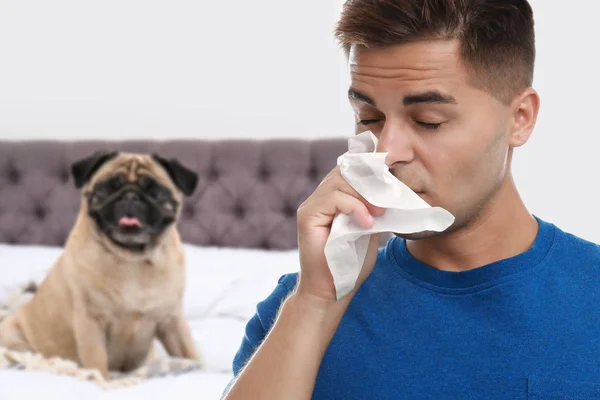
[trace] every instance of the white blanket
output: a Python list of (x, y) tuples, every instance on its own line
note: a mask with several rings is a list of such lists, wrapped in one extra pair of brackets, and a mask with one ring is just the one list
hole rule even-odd
[(40, 399), (81, 399), (85, 400), (106, 399), (142, 399), (146, 400), (159, 399), (188, 399), (215, 400), (219, 399), (230, 378), (229, 374), (221, 374), (206, 372), (196, 372), (169, 378), (156, 378), (135, 386), (114, 390), (105, 391), (93, 383), (47, 373), (27, 371), (0, 370), (0, 400), (15, 400), (31, 398)]
[[(53, 374), (28, 371), (0, 370), (0, 399), (21, 399), (30, 396), (39, 395), (46, 399), (82, 398), (89, 400), (99, 398), (114, 399), (160, 399), (169, 397), (197, 399), (219, 399), (231, 377), (232, 360), (242, 340), (246, 323), (256, 310), (256, 304), (265, 298), (272, 291), (281, 275), (299, 270), (298, 251), (267, 251), (185, 245), (187, 264), (187, 284), (184, 306), (196, 345), (203, 358), (205, 369), (200, 372), (192, 372), (173, 377), (157, 378), (130, 387), (105, 391), (96, 384)], [(39, 282), (45, 276), (49, 267), (62, 250), (49, 247), (0, 245), (0, 303), (5, 303), (8, 295), (24, 282), (32, 278)]]

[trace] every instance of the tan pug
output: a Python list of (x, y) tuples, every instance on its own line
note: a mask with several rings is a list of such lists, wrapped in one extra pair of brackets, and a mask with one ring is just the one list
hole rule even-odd
[(68, 237), (64, 251), (54, 264), (33, 298), (0, 324), (0, 345), (15, 350), (38, 352), (47, 357), (57, 356), (75, 361), (83, 367), (97, 369), (107, 378), (110, 371), (128, 372), (141, 366), (149, 355), (156, 337), (170, 356), (198, 359), (183, 309), (185, 281), (185, 263), (182, 245), (176, 226), (184, 195), (192, 195), (197, 185), (197, 175), (174, 159), (166, 159), (157, 155), (143, 155), (111, 152), (94, 154), (73, 164), (71, 168), (76, 187), (81, 189), (82, 199), (80, 210), (74, 226)]

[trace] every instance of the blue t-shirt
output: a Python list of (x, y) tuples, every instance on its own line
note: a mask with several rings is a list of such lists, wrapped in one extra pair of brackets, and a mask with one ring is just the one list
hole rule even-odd
[[(377, 399), (445, 399), (535, 399), (539, 400), (578, 399), (600, 399), (600, 247), (561, 230), (554, 225), (538, 219), (539, 231), (532, 247), (520, 255), (464, 272), (441, 271), (420, 262), (408, 252), (404, 240), (393, 237), (379, 254), (374, 270), (353, 298), (324, 356), (316, 381), (313, 399)], [(270, 328), (281, 302), (295, 286), (297, 274), (283, 276), (272, 294), (257, 306), (257, 314), (248, 322), (242, 344), (233, 362), (234, 374), (238, 373)]]

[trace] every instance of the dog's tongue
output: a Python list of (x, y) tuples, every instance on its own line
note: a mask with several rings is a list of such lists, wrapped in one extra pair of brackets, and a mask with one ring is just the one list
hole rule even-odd
[(137, 218), (133, 217), (123, 217), (119, 220), (119, 224), (120, 226), (129, 227), (141, 227), (142, 225), (140, 221)]

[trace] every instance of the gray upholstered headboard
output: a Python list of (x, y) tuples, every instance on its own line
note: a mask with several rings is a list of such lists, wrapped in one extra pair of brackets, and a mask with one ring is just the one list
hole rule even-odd
[(81, 200), (69, 173), (71, 163), (100, 149), (111, 149), (135, 152), (155, 152), (168, 157), (175, 157), (198, 173), (200, 178), (197, 190), (192, 197), (186, 199), (179, 228), (184, 242), (198, 245), (271, 249), (291, 249), (297, 246), (296, 210), (302, 201), (310, 195), (327, 172), (335, 166), (337, 157), (347, 150), (347, 141), (343, 138), (315, 140), (231, 140), (213, 141), (191, 140), (151, 141), (88, 141), (72, 142), (50, 141), (0, 141), (0, 243), (11, 243), (62, 246), (74, 222)]

